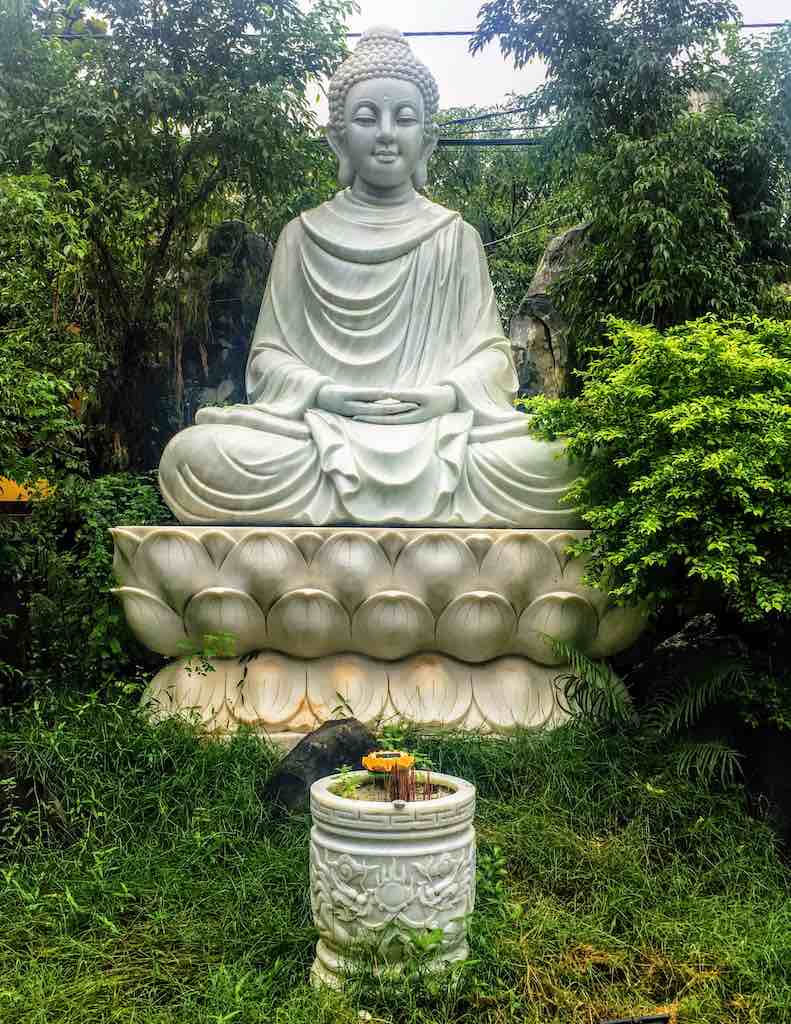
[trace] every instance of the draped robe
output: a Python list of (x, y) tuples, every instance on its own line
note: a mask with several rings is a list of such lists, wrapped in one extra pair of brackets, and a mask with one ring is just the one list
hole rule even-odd
[[(509, 343), (503, 334), (481, 241), (476, 231), (456, 214), (416, 194), (409, 202), (395, 207), (369, 206), (347, 190), (288, 224), (278, 242), (247, 364), (248, 405), (200, 409), (194, 425), (175, 436), (161, 457), (160, 480), (163, 496), (180, 521), (189, 524), (394, 524), (484, 526), (569, 527), (578, 525), (574, 512), (559, 502), (573, 477), (559, 445), (530, 438), (527, 417), (512, 407), (517, 382)], [(454, 389), (455, 410), (417, 424), (370, 424), (322, 410), (315, 405), (319, 390), (327, 383), (398, 390), (444, 384)]]

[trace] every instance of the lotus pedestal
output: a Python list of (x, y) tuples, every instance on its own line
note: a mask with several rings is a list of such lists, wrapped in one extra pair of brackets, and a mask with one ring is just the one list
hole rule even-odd
[[(175, 659), (155, 676), (144, 698), (154, 716), (194, 713), (209, 732), (226, 732), (244, 724), (288, 746), (329, 718), (352, 714), (367, 725), (396, 720), (424, 727), (501, 733), (559, 722), (565, 715), (556, 680), (564, 670), (547, 637), (561, 639), (596, 659), (630, 647), (645, 625), (640, 610), (611, 606), (606, 593), (582, 586), (583, 560), (568, 557), (567, 548), (583, 531), (330, 527), (127, 527), (114, 530), (117, 590), (131, 628), (146, 647)], [(186, 652), (203, 648), (210, 643), (232, 647), (232, 657), (202, 659)]]

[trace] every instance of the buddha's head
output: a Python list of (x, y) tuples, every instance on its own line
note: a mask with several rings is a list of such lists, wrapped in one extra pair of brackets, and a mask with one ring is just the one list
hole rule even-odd
[(351, 185), (359, 177), (371, 191), (385, 194), (411, 181), (417, 189), (426, 184), (428, 158), (436, 145), (437, 130), (433, 123), (438, 103), (438, 87), (428, 68), (416, 59), (408, 43), (397, 29), (379, 26), (366, 31), (352, 54), (340, 67), (331, 80), (329, 90), (330, 120), (327, 129), (327, 137), (339, 160), (338, 178), (342, 185)]

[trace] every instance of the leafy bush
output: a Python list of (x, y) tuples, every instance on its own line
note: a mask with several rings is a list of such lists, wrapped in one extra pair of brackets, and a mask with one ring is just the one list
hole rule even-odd
[(0, 472), (22, 484), (42, 478), (53, 481), (63, 474), (84, 469), (84, 430), (76, 412), (86, 391), (93, 386), (102, 363), (95, 340), (99, 331), (92, 306), (85, 294), (86, 226), (79, 213), (80, 197), (44, 174), (27, 175), (0, 175)]
[(612, 318), (608, 324), (608, 342), (581, 375), (584, 387), (578, 400), (534, 403), (537, 426), (545, 431), (569, 433), (568, 454), (580, 461), (582, 474), (569, 496), (595, 533), (582, 546), (592, 554), (588, 577), (608, 586), (618, 600), (642, 599), (657, 604), (678, 600), (688, 602), (696, 585), (704, 605), (730, 608), (746, 623), (791, 614), (791, 321), (751, 319), (724, 321), (705, 318), (663, 332)]
[(74, 478), (61, 483), (50, 498), (34, 502), (31, 516), (0, 520), (0, 573), (16, 591), (16, 603), (4, 624), (9, 651), (0, 662), (0, 671), (24, 690), (50, 678), (85, 689), (98, 689), (115, 680), (131, 678), (153, 659), (137, 644), (126, 625), (122, 609), (109, 590), (113, 587), (111, 527), (126, 524), (146, 525), (170, 521), (170, 514), (162, 503), (155, 483), (150, 477), (119, 474), (88, 480)]
[(772, 288), (791, 260), (787, 203), (789, 185), (775, 145), (775, 135), (753, 121), (741, 121), (727, 113), (683, 116), (669, 131), (647, 140), (614, 134), (593, 153), (579, 160), (576, 179), (580, 210), (590, 223), (587, 240), (570, 273), (557, 286), (557, 298), (568, 317), (578, 342), (578, 363), (584, 366), (588, 345), (601, 343), (601, 319), (605, 313), (652, 324), (660, 330), (712, 312), (720, 317), (774, 313)]

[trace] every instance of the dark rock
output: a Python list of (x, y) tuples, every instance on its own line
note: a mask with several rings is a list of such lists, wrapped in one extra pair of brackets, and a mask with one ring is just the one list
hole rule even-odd
[(526, 296), (510, 323), (509, 334), (519, 379), (520, 394), (527, 397), (540, 394), (550, 397), (558, 397), (566, 393), (570, 368), (569, 359), (568, 327), (564, 318), (557, 309), (551, 296), (551, 288), (568, 270), (583, 243), (590, 224), (579, 224), (550, 240), (539, 264)]
[(304, 737), (282, 761), (278, 770), (265, 786), (263, 792), (264, 798), (291, 810), (306, 810), (309, 805), (309, 791), (312, 783), (323, 777), (336, 773), (340, 768), (347, 765), (356, 769), (361, 768), (361, 757), (376, 749), (376, 740), (373, 734), (354, 718), (346, 718), (327, 722), (318, 729)]
[(645, 659), (626, 673), (624, 681), (638, 706), (651, 701), (658, 691), (681, 685), (685, 679), (696, 677), (726, 659), (740, 660), (746, 658), (747, 652), (743, 641), (737, 636), (722, 632), (714, 614), (706, 613), (690, 619), (681, 630), (660, 642)]
[(245, 373), (247, 356), (254, 331), (272, 259), (273, 249), (269, 241), (239, 220), (228, 220), (213, 226), (198, 241), (185, 268), (172, 281), (181, 298), (171, 334), (170, 351), (162, 350), (156, 362), (147, 367), (144, 388), (147, 417), (144, 465), (153, 468), (157, 466), (166, 443), (176, 432), (193, 423), (197, 410), (206, 405), (246, 403)]

